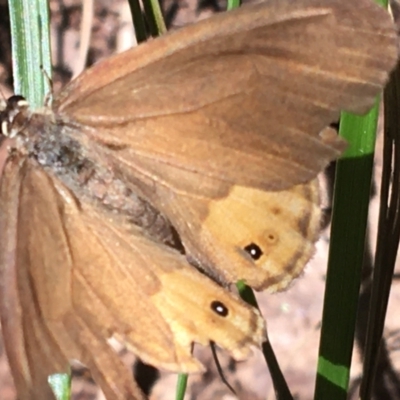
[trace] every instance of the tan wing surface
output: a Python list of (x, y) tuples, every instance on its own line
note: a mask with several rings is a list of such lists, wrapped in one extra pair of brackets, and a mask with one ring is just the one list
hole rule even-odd
[(143, 360), (172, 371), (190, 372), (202, 370), (202, 366), (191, 354), (192, 343), (196, 342), (206, 345), (212, 340), (239, 359), (248, 356), (251, 347), (260, 345), (265, 338), (264, 323), (259, 313), (239, 300), (187, 265), (186, 260), (176, 252), (143, 237), (113, 217), (77, 200), (60, 182), (48, 175), (33, 162), (16, 156), (7, 162), (2, 181), (0, 197), (2, 210), (1, 217), (3, 251), (1, 261), (2, 285), (6, 285), (1, 297), (2, 319), (6, 322), (5, 339), (12, 369), (22, 400), (30, 398), (25, 394), (38, 388), (50, 373), (65, 371), (67, 359), (77, 358), (87, 364), (93, 375), (110, 399), (143, 398), (128, 372), (108, 346), (106, 340), (113, 335), (126, 342)]
[(384, 83), (397, 58), (397, 35), (389, 15), (380, 7), (368, 0), (354, 2), (337, 0), (280, 0), (247, 6), (235, 11), (214, 17), (152, 41), (101, 63), (83, 74), (66, 88), (55, 103), (55, 110), (68, 123), (83, 125), (90, 139), (120, 149), (109, 154), (131, 174), (145, 174), (176, 189), (197, 192), (198, 183), (207, 177), (219, 181), (277, 191), (310, 180), (344, 149), (339, 139), (327, 139), (318, 135), (324, 127), (338, 118), (340, 109), (360, 113), (366, 112)]
[[(90, 367), (93, 376), (100, 385), (109, 399), (126, 400), (139, 400), (144, 398), (132, 378), (130, 373), (107, 344), (104, 338), (97, 337), (90, 342), (79, 342), (69, 335), (74, 332), (69, 326), (77, 328), (80, 318), (71, 309), (71, 297), (72, 261), (64, 219), (65, 205), (55, 189), (51, 179), (24, 159), (13, 156), (7, 163), (1, 180), (0, 203), (1, 248), (0, 255), (0, 312), (5, 346), (18, 394), (19, 400), (30, 400), (34, 399), (51, 400), (55, 399), (47, 380), (50, 374), (68, 372), (69, 362), (72, 358), (79, 359)], [(94, 336), (85, 324), (81, 324), (79, 331), (81, 336)]]
[(0, 199), (0, 230), (1, 234), (0, 247), (0, 310), (3, 338), (15, 384), (18, 389), (19, 398), (23, 400), (28, 399), (55, 399), (47, 382), (48, 375), (56, 371), (63, 370), (68, 366), (68, 360), (63, 356), (43, 322), (37, 302), (35, 291), (25, 264), (26, 253), (18, 254), (16, 250), (22, 242), (18, 238), (18, 213), (20, 208), (19, 199), (20, 182), (16, 176), (17, 170), (8, 167), (2, 179)]

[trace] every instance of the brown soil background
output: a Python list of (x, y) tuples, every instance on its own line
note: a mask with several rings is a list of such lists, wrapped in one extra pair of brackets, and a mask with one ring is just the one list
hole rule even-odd
[[(325, 230), (317, 244), (317, 252), (303, 274), (287, 292), (274, 295), (259, 294), (258, 299), (263, 314), (267, 321), (270, 340), (293, 395), (298, 399), (304, 400), (313, 398), (319, 338), (319, 331), (322, 309), (329, 237), (329, 231)], [(95, 10), (88, 59), (91, 63), (132, 45), (132, 32), (127, 1), (95, 0)], [(81, 19), (81, 2), (76, 0), (51, 0), (53, 55), (58, 73), (55, 77), (55, 88), (59, 87), (77, 67)], [(243, 400), (275, 399), (268, 371), (261, 355), (257, 353), (246, 362), (236, 363), (221, 352), (220, 360), (227, 378), (236, 391), (239, 398)], [(218, 375), (209, 348), (196, 349), (196, 353), (209, 370), (203, 375), (190, 376), (187, 399), (199, 400), (218, 399), (229, 400), (237, 398), (225, 387)], [(198, 3), (194, 0), (166, 0), (162, 6), (168, 18), (168, 26), (175, 28), (208, 16), (214, 12), (225, 8), (225, 4), (212, 0), (203, 0)], [(398, 315), (400, 300), (399, 282), (394, 281), (392, 289), (385, 333), (392, 363), (398, 371), (400, 366), (399, 337), (400, 322)], [(11, 83), (9, 35), (6, 1), (0, 0), (0, 79), (2, 92), (7, 97), (11, 92)], [(16, 396), (3, 347), (0, 342), (0, 400), (15, 400)], [(174, 400), (176, 375), (161, 373), (161, 378), (155, 383), (150, 400)], [(91, 382), (78, 376), (73, 383), (74, 400), (102, 399), (102, 396)], [(370, 232), (371, 243), (375, 243), (378, 202), (376, 195), (371, 202)], [(361, 371), (357, 348), (354, 352), (354, 366), (352, 370), (352, 384), (355, 388)], [(378, 144), (376, 164), (376, 182), (379, 182), (381, 166), (381, 139)], [(121, 355), (128, 365), (132, 366), (135, 360), (132, 355), (120, 349)]]

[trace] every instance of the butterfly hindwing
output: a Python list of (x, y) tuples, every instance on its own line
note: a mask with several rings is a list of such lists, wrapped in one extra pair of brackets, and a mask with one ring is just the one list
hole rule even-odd
[[(3, 174), (0, 195), (2, 207), (1, 232), (15, 240), (2, 240), (4, 251), (0, 266), (3, 283), (10, 282), (15, 286), (8, 286), (1, 299), (2, 315), (6, 345), (16, 347), (10, 350), (11, 364), (22, 398), (27, 399), (27, 393), (45, 382), (47, 374), (67, 371), (69, 360), (75, 358), (85, 362), (104, 391), (116, 399), (141, 398), (140, 391), (131, 379), (128, 372), (108, 346), (107, 339), (113, 336), (121, 340), (140, 357), (153, 365), (175, 372), (192, 372), (202, 370), (202, 365), (191, 355), (192, 343), (197, 342), (205, 345), (213, 341), (239, 359), (247, 358), (251, 347), (260, 346), (265, 337), (264, 323), (259, 313), (189, 266), (185, 258), (177, 252), (147, 238), (128, 222), (92, 204), (80, 201), (57, 179), (47, 173), (33, 161), (19, 156), (10, 156)], [(35, 357), (42, 357), (43, 363), (36, 363)], [(106, 371), (111, 365), (114, 378)], [(42, 397), (47, 400), (51, 394)]]

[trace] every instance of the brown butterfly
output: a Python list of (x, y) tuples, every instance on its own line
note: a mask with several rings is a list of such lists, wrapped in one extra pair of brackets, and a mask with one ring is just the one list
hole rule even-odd
[[(4, 170), (0, 190), (0, 309), (7, 352), (20, 399), (49, 399), (52, 395), (45, 384), (48, 374), (63, 370), (72, 357), (85, 362), (109, 399), (143, 398), (138, 389), (105, 340), (113, 335), (122, 340), (146, 362), (172, 371), (193, 372), (202, 369), (190, 352), (193, 341), (203, 344), (213, 341), (239, 359), (246, 357), (251, 346), (259, 346), (266, 336), (261, 314), (190, 267), (183, 256), (153, 237), (152, 225), (142, 208), (151, 209), (167, 231), (172, 223), (183, 243), (187, 258), (223, 284), (243, 279), (256, 289), (280, 290), (299, 274), (312, 254), (319, 227), (318, 172), (340, 153), (344, 143), (322, 130), (344, 109), (358, 113), (369, 109), (397, 59), (396, 33), (387, 12), (367, 0), (354, 3), (343, 0), (279, 0), (241, 8), (167, 35), (96, 65), (68, 85), (44, 113), (31, 112), (22, 98), (13, 97), (1, 115), (2, 134), (15, 140)], [(142, 230), (133, 224), (141, 219)]]

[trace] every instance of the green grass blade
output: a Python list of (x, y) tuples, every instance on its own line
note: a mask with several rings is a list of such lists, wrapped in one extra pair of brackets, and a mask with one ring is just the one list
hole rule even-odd
[(374, 146), (378, 112), (378, 105), (366, 117), (353, 116), (348, 114), (342, 114), (340, 133), (349, 143), (349, 147), (337, 164), (328, 267), (321, 334), (321, 338), (315, 394), (315, 399), (346, 399), (349, 380), (351, 358), (354, 340), (355, 326), (364, 250), (373, 164)]
[(149, 23), (150, 29), (152, 36), (158, 36), (166, 33), (167, 31), (165, 23), (160, 4), (158, 0), (143, 0), (143, 4), (148, 23)]
[[(384, 127), (383, 167), (381, 185), (379, 220), (377, 240), (372, 282), (371, 299), (369, 311), (364, 354), (363, 373), (360, 389), (360, 399), (368, 400), (372, 397), (375, 380), (387, 380), (387, 376), (378, 368), (384, 364), (382, 355), (386, 346), (383, 340), (383, 334), (389, 298), (399, 245), (400, 227), (399, 213), (400, 204), (400, 121), (398, 112), (400, 104), (400, 71), (398, 66), (393, 73), (384, 93), (384, 112), (385, 118)], [(393, 384), (393, 398), (399, 396), (400, 390), (397, 385)]]
[[(343, 113), (339, 132), (349, 143), (349, 147), (337, 164), (328, 267), (317, 375), (314, 399), (318, 400), (322, 399), (345, 400), (347, 396), (354, 339), (359, 292), (364, 253), (373, 165), (375, 140), (379, 107), (378, 103), (364, 118)], [(378, 2), (385, 6), (384, 1)]]
[(37, 108), (41, 107), (45, 96), (50, 93), (49, 81), (45, 74), (51, 77), (51, 65), (49, 23), (49, 14), (47, 1), (43, 0), (10, 0), (9, 2), (12, 44), (14, 83), (14, 87), (15, 93), (23, 95), (29, 102), (32, 108)]
[(128, 0), (128, 2), (130, 9), (132, 17), (137, 43), (141, 43), (147, 40), (148, 38), (147, 32), (144, 19), (139, 0)]
[(178, 377), (176, 388), (176, 392), (175, 399), (178, 400), (183, 400), (184, 398), (187, 386), (188, 379), (188, 375), (186, 374), (179, 374)]
[[(264, 358), (268, 367), (271, 378), (275, 392), (276, 400), (294, 400), (292, 395), (282, 372), (279, 365), (272, 347), (268, 339), (263, 345), (262, 350)], [(241, 281), (236, 284), (241, 298), (249, 304), (259, 309), (253, 290)]]
[(227, 10), (231, 10), (240, 6), (241, 4), (241, 0), (228, 0), (227, 3)]
[(48, 377), (49, 386), (50, 385), (57, 400), (69, 400), (71, 397), (71, 374), (54, 374)]

